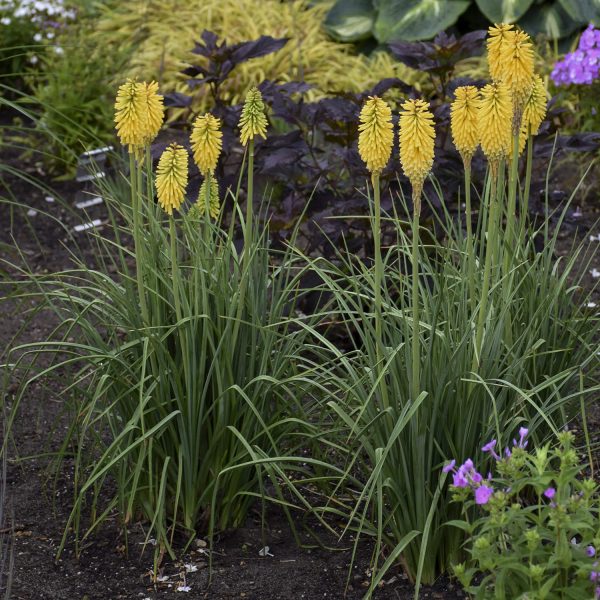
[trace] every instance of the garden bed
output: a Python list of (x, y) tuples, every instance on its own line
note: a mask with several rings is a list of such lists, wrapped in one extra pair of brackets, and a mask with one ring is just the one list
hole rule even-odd
[[(7, 485), (9, 493), (8, 518), (2, 527), (4, 537), (13, 541), (12, 598), (80, 598), (97, 599), (186, 597), (186, 592), (175, 590), (189, 587), (188, 597), (220, 599), (343, 598), (350, 565), (352, 549), (349, 536), (340, 542), (312, 526), (330, 548), (299, 548), (281, 511), (267, 507), (264, 532), (261, 527), (260, 504), (256, 505), (243, 528), (219, 535), (214, 546), (212, 584), (209, 588), (208, 550), (205, 540), (199, 539), (179, 562), (165, 558), (160, 570), (161, 582), (152, 584), (152, 546), (143, 551), (144, 523), (130, 525), (127, 553), (117, 519), (112, 518), (87, 540), (80, 560), (75, 559), (73, 545), (69, 543), (57, 563), (55, 558), (72, 502), (73, 475), (70, 461), (66, 461), (56, 480), (48, 477), (45, 458), (34, 458), (9, 465)], [(70, 267), (69, 246), (58, 225), (40, 212), (27, 218), (36, 233), (33, 237), (20, 210), (10, 220), (7, 205), (0, 204), (0, 222), (12, 224), (0, 232), (0, 242), (12, 245), (11, 235), (34, 272), (55, 272)], [(30, 388), (14, 430), (18, 456), (37, 456), (56, 449), (53, 432), (66, 425), (62, 419), (61, 382), (55, 378)], [(360, 545), (348, 584), (346, 598), (361, 598), (368, 584), (372, 545), (365, 540)], [(48, 203), (44, 193), (13, 180), (11, 190), (34, 210), (47, 211), (71, 226), (72, 215), (64, 211), (59, 203)], [(414, 590), (406, 578), (394, 570), (386, 578), (374, 598), (412, 598)], [(23, 321), (23, 306), (7, 302), (0, 330), (0, 347), (7, 347)], [(567, 227), (561, 251), (568, 252), (577, 226), (581, 235), (588, 236), (597, 217), (594, 208), (586, 206), (581, 217), (575, 217)], [(22, 343), (43, 340), (56, 325), (55, 318), (39, 312), (19, 338)], [(458, 585), (442, 578), (435, 586), (422, 589), (422, 598), (464, 598)], [(598, 409), (594, 408), (589, 417), (593, 443), (600, 441)], [(78, 183), (58, 184), (58, 190), (69, 203), (79, 189)], [(82, 248), (88, 261), (93, 261), (93, 253), (81, 234)], [(301, 532), (303, 542), (310, 546), (315, 540)], [(268, 556), (258, 554), (265, 545), (269, 546)], [(592, 286), (595, 279), (590, 275), (587, 279)]]

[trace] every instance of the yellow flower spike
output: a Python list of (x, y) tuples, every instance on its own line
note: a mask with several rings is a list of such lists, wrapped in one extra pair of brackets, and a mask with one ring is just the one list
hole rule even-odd
[(163, 97), (158, 94), (159, 87), (157, 82), (152, 81), (151, 83), (141, 83), (146, 104), (147, 117), (144, 143), (147, 145), (152, 143), (158, 134), (163, 122), (164, 112)]
[(266, 139), (267, 120), (265, 114), (265, 106), (261, 93), (256, 87), (252, 87), (247, 94), (239, 123), (240, 133), (240, 139), (243, 146), (247, 145), (248, 141), (252, 140), (258, 135)]
[(220, 120), (208, 112), (205, 115), (197, 117), (194, 123), (192, 133), (190, 138), (194, 160), (201, 172), (204, 176), (215, 170), (222, 147), (222, 132), (220, 129)]
[(547, 104), (547, 94), (544, 82), (540, 76), (535, 75), (532, 90), (524, 106), (519, 141), (519, 153), (522, 153), (529, 135), (533, 136), (537, 135), (540, 126), (546, 116)]
[(490, 164), (493, 177), (497, 176), (498, 165), (501, 159), (509, 155), (512, 143), (512, 127), (513, 107), (511, 95), (508, 87), (502, 83), (493, 83), (485, 86), (481, 91), (481, 98), (478, 123), (481, 147)]
[(381, 98), (374, 96), (368, 99), (364, 105), (359, 116), (360, 124), (358, 128), (359, 132), (358, 148), (361, 158), (366, 164), (369, 171), (374, 175), (378, 175), (387, 164), (391, 155), (393, 143), (393, 130), (391, 110), (388, 104)]
[(420, 213), (420, 199), (425, 178), (431, 170), (434, 158), (434, 147), (435, 133), (432, 114), (429, 109), (429, 104), (422, 100), (409, 100), (401, 105), (402, 110), (400, 114), (399, 129), (400, 153), (400, 161), (404, 172), (410, 181), (413, 189), (413, 201), (416, 212)]
[(119, 87), (115, 103), (115, 122), (118, 135), (122, 144), (128, 147), (129, 153), (136, 152), (137, 148), (143, 146), (148, 129), (148, 115), (147, 98), (144, 85), (129, 79)]
[(167, 214), (172, 215), (174, 209), (179, 209), (184, 199), (188, 180), (188, 153), (183, 147), (175, 143), (173, 143), (166, 148), (160, 158), (157, 169), (155, 182), (159, 204)]
[(513, 132), (519, 131), (521, 118), (524, 104), (531, 91), (534, 74), (534, 58), (533, 47), (528, 34), (522, 31), (509, 31), (506, 40), (500, 50), (500, 57), (503, 67), (502, 81), (510, 88), (513, 97), (514, 115)]
[(493, 81), (496, 82), (503, 80), (503, 72), (504, 66), (501, 56), (504, 45), (513, 29), (513, 25), (503, 23), (494, 25), (488, 29), (489, 36), (487, 40), (488, 64), (490, 75)]
[(462, 86), (455, 89), (455, 98), (451, 106), (451, 129), (454, 143), (462, 158), (466, 169), (470, 166), (471, 160), (479, 144), (478, 116), (479, 112), (480, 97), (478, 89), (473, 86)]
[[(211, 175), (210, 180), (209, 213), (211, 218), (215, 220), (219, 217), (220, 211), (219, 184), (215, 177)], [(193, 216), (200, 217), (206, 213), (206, 190), (207, 178), (205, 178), (200, 188), (197, 201), (191, 209)]]

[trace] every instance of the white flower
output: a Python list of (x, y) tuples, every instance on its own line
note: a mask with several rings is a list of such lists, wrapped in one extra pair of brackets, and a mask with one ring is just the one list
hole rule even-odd
[(186, 585), (182, 585), (176, 588), (177, 593), (178, 592), (189, 592), (191, 591), (191, 587)]
[(4, 18), (0, 19), (0, 23), (7, 26), (11, 24), (12, 21), (11, 20), (9, 17), (2, 17)]
[(38, 43), (42, 41), (43, 37), (41, 33), (38, 32), (34, 34), (33, 39), (34, 41)]
[(54, 52), (59, 55), (63, 55), (64, 53), (64, 49), (60, 46), (55, 46), (54, 48)]

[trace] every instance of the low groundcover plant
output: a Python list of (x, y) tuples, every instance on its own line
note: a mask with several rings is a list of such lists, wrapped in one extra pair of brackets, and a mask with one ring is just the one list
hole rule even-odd
[(443, 470), (453, 473), (453, 500), (462, 504), (464, 519), (446, 524), (464, 530), (468, 536), (465, 546), (469, 559), (453, 566), (454, 572), (466, 590), (475, 598), (536, 600), (600, 598), (600, 564), (596, 555), (600, 548), (600, 495), (594, 478), (584, 476), (584, 469), (573, 446), (574, 436), (569, 430), (558, 434), (558, 443), (553, 446), (549, 443), (532, 450), (526, 440), (528, 430), (522, 426), (511, 448), (506, 448), (501, 456), (496, 450), (497, 440), (492, 440), (480, 449), (494, 459), (495, 465), (485, 478), (478, 471), (473, 460), (468, 459), (457, 469), (454, 459)]

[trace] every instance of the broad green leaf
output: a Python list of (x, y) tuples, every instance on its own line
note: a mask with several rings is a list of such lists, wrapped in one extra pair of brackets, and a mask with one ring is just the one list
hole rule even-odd
[(558, 0), (558, 1), (566, 13), (575, 21), (585, 24), (592, 22), (596, 25), (600, 25), (600, 0)]
[(470, 5), (470, 1), (448, 0), (375, 0), (375, 7), (379, 9), (374, 28), (374, 35), (380, 43), (396, 40), (414, 41), (432, 38), (438, 33), (454, 24), (458, 18)]
[(533, 3), (533, 0), (476, 0), (477, 5), (483, 14), (493, 23), (514, 23), (523, 16)]
[(578, 23), (567, 14), (559, 3), (550, 4), (535, 5), (526, 14), (518, 24), (531, 35), (543, 34), (551, 38), (559, 39), (567, 36), (574, 32), (578, 27)]
[(325, 19), (324, 24), (326, 29), (332, 37), (340, 41), (348, 42), (352, 42), (366, 39), (372, 35), (372, 29), (375, 21), (376, 13), (372, 0), (338, 0), (328, 13)]

